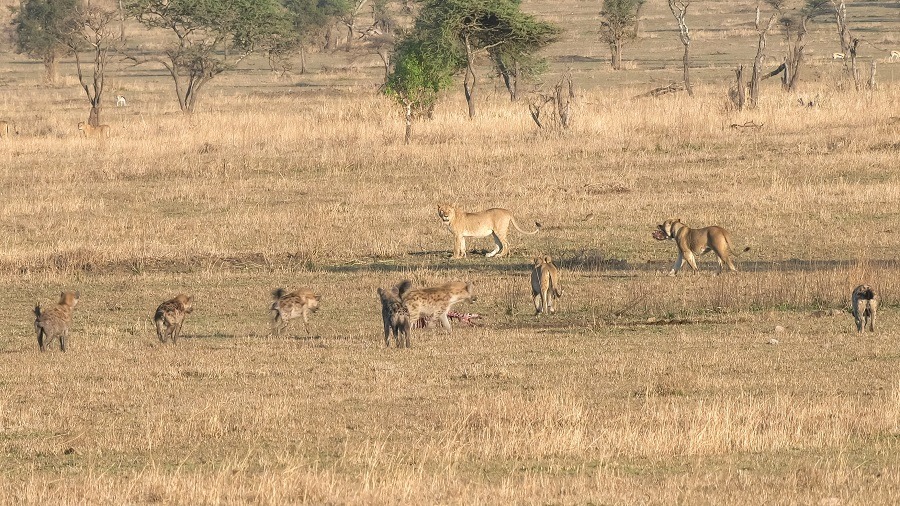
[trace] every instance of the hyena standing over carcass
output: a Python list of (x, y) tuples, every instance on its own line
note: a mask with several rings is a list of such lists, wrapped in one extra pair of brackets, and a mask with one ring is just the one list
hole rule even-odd
[(448, 333), (452, 334), (452, 328), (447, 314), (453, 304), (465, 300), (476, 301), (477, 299), (473, 292), (475, 286), (470, 282), (451, 282), (435, 287), (410, 290), (400, 297), (408, 313), (408, 317), (411, 323), (417, 321), (421, 318), (430, 319), (436, 316)]

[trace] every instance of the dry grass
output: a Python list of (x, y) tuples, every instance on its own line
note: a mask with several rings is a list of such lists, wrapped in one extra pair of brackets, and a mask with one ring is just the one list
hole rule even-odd
[[(221, 77), (190, 120), (176, 112), (168, 81), (119, 71), (111, 81), (128, 96), (130, 107), (104, 110), (114, 136), (104, 143), (79, 138), (75, 125), (87, 111), (75, 87), (36, 88), (22, 74), (0, 99), (2, 114), (20, 124), (21, 136), (0, 143), (0, 357), (0, 453), (5, 464), (0, 503), (337, 503), (894, 504), (900, 499), (900, 351), (900, 266), (896, 261), (900, 184), (896, 177), (900, 86), (886, 83), (875, 92), (842, 93), (836, 67), (814, 66), (821, 79), (800, 91), (820, 104), (808, 109), (767, 82), (762, 108), (740, 114), (725, 111), (725, 84), (714, 79), (729, 68), (701, 68), (697, 97), (629, 100), (678, 67), (654, 71), (639, 62), (628, 86), (580, 87), (571, 131), (536, 131), (523, 105), (510, 104), (486, 83), (476, 120), (466, 121), (458, 92), (441, 103), (432, 122), (415, 124), (415, 143), (405, 147), (395, 106), (374, 94), (368, 75), (337, 69), (300, 79), (302, 86), (258, 72)], [(383, 349), (377, 289), (407, 277), (420, 286), (455, 279), (474, 280), (479, 301), (461, 307), (484, 315), (482, 328), (457, 328), (452, 339), (433, 329), (413, 333), (411, 350)], [(545, 230), (532, 238), (512, 232), (513, 258), (448, 260), (452, 238), (440, 225), (434, 206), (443, 200), (471, 209), (499, 206), (512, 208), (523, 224), (541, 220)], [(735, 275), (711, 276), (715, 259), (706, 257), (701, 275), (666, 278), (675, 247), (651, 240), (653, 226), (668, 217), (729, 227), (739, 246), (750, 245)], [(299, 326), (284, 339), (270, 338), (267, 308), (272, 287), (308, 285), (325, 296), (309, 339)], [(29, 315), (34, 303), (50, 304), (63, 287), (81, 290), (68, 352), (38, 353)], [(528, 290), (530, 256), (551, 253), (564, 270), (558, 316), (534, 318)], [(159, 345), (149, 320), (154, 307), (180, 291), (196, 295), (178, 347)], [(856, 335), (846, 310), (853, 285), (872, 282), (884, 296), (877, 334)], [(761, 123), (759, 131), (735, 131), (730, 124)], [(609, 71), (582, 69), (582, 83)], [(597, 9), (590, 2), (568, 2), (569, 9)], [(576, 40), (562, 43), (559, 54), (574, 53)]]

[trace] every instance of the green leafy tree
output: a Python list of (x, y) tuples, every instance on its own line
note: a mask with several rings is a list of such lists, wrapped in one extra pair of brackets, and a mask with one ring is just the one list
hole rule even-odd
[(609, 45), (611, 52), (611, 65), (616, 71), (621, 69), (622, 52), (625, 45), (637, 38), (637, 23), (644, 0), (604, 0), (600, 14), (601, 18), (600, 35), (601, 40)]
[(447, 59), (448, 54), (437, 51), (427, 42), (417, 38), (415, 34), (405, 34), (397, 43), (393, 60), (393, 69), (387, 78), (385, 92), (403, 106), (405, 114), (405, 143), (409, 143), (411, 137), (413, 120), (424, 115), (429, 117), (440, 92), (451, 85), (454, 66)]
[(301, 73), (305, 73), (306, 68), (306, 48), (318, 45), (320, 40), (324, 37), (325, 41), (324, 47), (329, 50), (334, 48), (335, 41), (334, 26), (338, 21), (349, 9), (349, 3), (345, 0), (284, 0), (284, 5), (290, 13), (294, 30), (298, 39), (298, 46), (301, 62)]
[[(140, 58), (128, 55), (135, 63), (157, 62), (167, 70), (173, 79), (180, 108), (185, 113), (193, 113), (200, 92), (207, 83), (222, 72), (235, 68), (237, 64), (254, 52), (270, 50), (295, 36), (291, 16), (279, 0), (132, 0), (127, 7), (132, 16), (148, 28), (166, 30), (174, 35), (175, 41), (156, 58)], [(225, 59), (228, 52), (234, 53), (234, 59)]]
[(489, 54), (502, 75), (516, 79), (523, 65), (535, 71), (540, 70), (539, 60), (533, 56), (535, 52), (555, 40), (561, 31), (553, 25), (537, 19), (532, 15), (522, 12), (519, 0), (425, 0), (413, 30), (429, 49), (428, 54), (446, 54), (442, 59), (454, 73), (464, 71), (464, 90), (470, 118), (475, 116), (476, 62), (480, 54)]
[(58, 77), (58, 59), (69, 51), (68, 43), (80, 28), (76, 11), (80, 0), (24, 0), (15, 11), (13, 22), (15, 33), (16, 51), (43, 62), (45, 69), (47, 82), (54, 84)]

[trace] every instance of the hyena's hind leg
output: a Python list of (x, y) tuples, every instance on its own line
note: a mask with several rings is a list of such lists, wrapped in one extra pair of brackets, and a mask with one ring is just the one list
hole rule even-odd
[(866, 312), (868, 328), (870, 332), (874, 332), (876, 330), (874, 328), (878, 304), (877, 300), (869, 300), (869, 304)]

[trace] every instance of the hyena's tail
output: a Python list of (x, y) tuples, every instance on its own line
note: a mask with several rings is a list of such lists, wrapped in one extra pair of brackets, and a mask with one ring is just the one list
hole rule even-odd
[(516, 229), (516, 230), (520, 232), (528, 235), (532, 235), (536, 234), (540, 230), (542, 226), (540, 222), (535, 222), (536, 229), (533, 231), (526, 231), (521, 228), (516, 221), (515, 218), (511, 217), (511, 222)]
[(398, 290), (398, 293), (401, 299), (405, 296), (405, 295), (411, 288), (412, 284), (410, 280), (404, 280), (397, 286)]
[(36, 319), (40, 318), (41, 314), (41, 309), (39, 305), (35, 305), (34, 310), (35, 317)]
[(155, 314), (152, 320), (155, 322), (159, 322), (163, 320), (165, 318), (165, 314), (163, 310), (162, 309), (158, 309)]
[(278, 288), (274, 290), (271, 292), (273, 299), (277, 300), (281, 298), (285, 295), (286, 291), (284, 288)]

